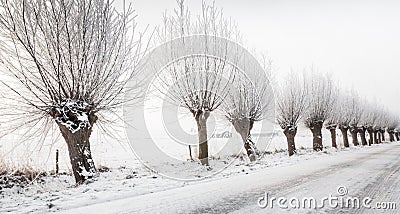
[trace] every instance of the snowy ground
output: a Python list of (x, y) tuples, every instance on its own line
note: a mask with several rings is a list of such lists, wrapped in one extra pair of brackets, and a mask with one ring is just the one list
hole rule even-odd
[[(0, 196), (0, 210), (6, 212), (35, 212), (62, 211), (70, 213), (83, 213), (85, 210), (116, 213), (116, 212), (131, 213), (145, 212), (154, 213), (196, 212), (200, 213), (215, 212), (229, 212), (248, 213), (247, 209), (253, 212), (263, 212), (267, 211), (257, 207), (257, 198), (261, 196), (264, 191), (269, 191), (278, 197), (292, 194), (299, 195), (308, 194), (317, 197), (323, 194), (335, 193), (335, 188), (339, 185), (346, 185), (354, 193), (361, 194), (366, 187), (368, 193), (384, 201), (394, 200), (399, 202), (399, 198), (391, 197), (400, 194), (392, 191), (387, 198), (380, 191), (387, 191), (388, 186), (379, 182), (373, 183), (376, 179), (384, 179), (386, 183), (391, 183), (396, 191), (400, 190), (398, 174), (393, 173), (400, 165), (400, 143), (387, 144), (377, 145), (370, 147), (355, 147), (348, 149), (328, 149), (323, 152), (314, 153), (309, 149), (302, 149), (297, 156), (289, 158), (285, 152), (267, 154), (255, 164), (248, 164), (246, 160), (236, 159), (223, 171), (215, 176), (196, 182), (187, 182), (167, 179), (150, 172), (141, 166), (112, 168), (110, 172), (101, 173), (95, 182), (75, 187), (73, 177), (69, 175), (62, 175), (51, 177), (46, 177), (44, 182), (31, 184), (28, 188), (15, 188), (3, 190)], [(228, 156), (217, 160), (213, 160), (211, 165), (228, 164), (233, 157)], [(195, 163), (187, 163), (193, 166), (193, 176), (208, 169)], [(183, 166), (175, 166), (177, 171)], [(391, 169), (387, 172), (381, 169)], [(375, 190), (380, 187), (385, 189)]]
[[(262, 167), (252, 171), (250, 166), (245, 169), (245, 173), (223, 179), (219, 177), (209, 181), (190, 184), (164, 191), (158, 191), (153, 193), (134, 196), (127, 196), (122, 199), (111, 200), (106, 202), (85, 205), (79, 204), (66, 208), (65, 212), (84, 213), (97, 211), (102, 213), (106, 210), (111, 213), (242, 213), (281, 213), (285, 211), (299, 213), (382, 213), (397, 213), (397, 209), (380, 210), (376, 203), (384, 202), (395, 203), (399, 206), (400, 200), (400, 180), (399, 176), (400, 164), (400, 143), (389, 144), (357, 149), (352, 151), (334, 152), (329, 151), (321, 153), (300, 155), (286, 162), (278, 161), (278, 166)], [(307, 209), (286, 209), (278, 207), (261, 209), (257, 202), (259, 197), (265, 196), (265, 191), (277, 197), (292, 198), (313, 197), (319, 200), (331, 194), (335, 197), (357, 197), (361, 199), (368, 197), (373, 201), (368, 203), (372, 208), (363, 207), (359, 209), (347, 208), (332, 208), (327, 206), (313, 210)], [(344, 194), (339, 194), (337, 187), (346, 188)], [(234, 171), (235, 167), (230, 170)]]

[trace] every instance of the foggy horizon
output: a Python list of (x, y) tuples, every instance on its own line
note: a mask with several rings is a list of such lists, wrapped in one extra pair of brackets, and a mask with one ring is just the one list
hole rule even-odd
[[(239, 29), (243, 36), (245, 46), (258, 52), (266, 53), (273, 61), (273, 73), (279, 80), (292, 70), (299, 71), (313, 66), (317, 71), (332, 74), (335, 81), (339, 82), (339, 88), (354, 89), (369, 101), (384, 105), (390, 111), (400, 116), (400, 104), (396, 98), (400, 96), (400, 90), (396, 87), (399, 77), (400, 59), (400, 29), (395, 27), (400, 17), (400, 2), (388, 0), (380, 1), (375, 0), (361, 1), (319, 1), (315, 0), (303, 1), (286, 0), (280, 1), (267, 0), (263, 1), (216, 0), (215, 3), (218, 8), (222, 9), (225, 17), (229, 17), (237, 23)], [(176, 0), (151, 1), (139, 0), (129, 0), (126, 4), (132, 3), (138, 16), (139, 29), (143, 30), (148, 26), (149, 32), (162, 22), (162, 14), (166, 11), (171, 13), (176, 6)], [(186, 4), (194, 14), (200, 11), (201, 1), (187, 0)], [(116, 6), (121, 7), (123, 1), (116, 1)]]

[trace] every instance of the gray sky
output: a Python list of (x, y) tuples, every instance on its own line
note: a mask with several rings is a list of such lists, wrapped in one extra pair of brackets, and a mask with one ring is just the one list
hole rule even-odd
[[(400, 91), (397, 83), (400, 79), (400, 1), (390, 0), (262, 0), (216, 0), (217, 7), (223, 8), (225, 15), (236, 20), (248, 47), (267, 52), (272, 58), (275, 64), (275, 73), (281, 76), (292, 69), (299, 70), (313, 65), (323, 72), (330, 72), (340, 82), (343, 87), (352, 87), (364, 95), (371, 95), (370, 101), (375, 99), (384, 104), (392, 111), (400, 114)], [(172, 11), (176, 5), (175, 0), (131, 0), (139, 16), (137, 20), (141, 27), (148, 25), (152, 28), (161, 22), (162, 13), (166, 10)], [(201, 0), (187, 0), (187, 6), (198, 12)], [(117, 4), (121, 6), (122, 0), (117, 0)]]

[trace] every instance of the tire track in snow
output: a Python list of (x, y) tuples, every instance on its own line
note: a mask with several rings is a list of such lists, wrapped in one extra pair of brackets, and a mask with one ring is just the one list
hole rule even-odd
[(360, 198), (369, 197), (373, 199), (373, 204), (372, 202), (371, 207), (375, 207), (375, 202), (397, 202), (397, 209), (388, 210), (370, 209), (362, 206), (359, 210), (358, 208), (355, 213), (375, 213), (379, 212), (390, 213), (399, 213), (398, 209), (400, 209), (399, 205), (400, 201), (400, 155), (397, 155), (396, 161), (392, 162), (388, 169), (380, 174), (373, 182), (369, 184), (355, 195)]

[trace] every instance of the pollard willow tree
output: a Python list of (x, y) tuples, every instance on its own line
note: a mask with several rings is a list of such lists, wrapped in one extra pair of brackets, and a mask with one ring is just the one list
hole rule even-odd
[(358, 132), (360, 135), (361, 139), (361, 143), (363, 146), (370, 145), (367, 140), (367, 134), (366, 134), (370, 123), (371, 113), (368, 108), (368, 104), (366, 100), (364, 99), (363, 98), (360, 104), (363, 106), (359, 107), (362, 109), (362, 115), (359, 122), (357, 123), (359, 124), (358, 128)]
[(333, 112), (335, 103), (337, 99), (337, 95), (334, 83), (332, 79), (329, 75), (325, 74), (321, 74), (316, 72), (312, 70), (306, 77), (307, 83), (307, 87), (309, 88), (309, 92), (307, 98), (308, 106), (305, 118), (305, 124), (311, 131), (313, 135), (313, 147), (314, 151), (320, 151), (323, 149), (322, 138), (322, 129), (325, 122)]
[(400, 130), (400, 119), (399, 121), (399, 125), (395, 128), (394, 132), (395, 138), (396, 136), (396, 141), (400, 141), (400, 132), (399, 134)]
[[(352, 142), (354, 146), (358, 146), (359, 144), (358, 138), (358, 134), (360, 131), (361, 127), (361, 123), (364, 112), (364, 105), (363, 101), (359, 95), (355, 91), (351, 91), (350, 95), (350, 99), (349, 108), (351, 119), (349, 125), (350, 132), (352, 137)], [(363, 144), (363, 146), (365, 142), (363, 139)], [(365, 134), (363, 138), (364, 140), (365, 138)]]
[(338, 99), (338, 103), (339, 109), (337, 113), (338, 122), (338, 126), (342, 134), (343, 142), (344, 147), (350, 147), (348, 135), (349, 128), (351, 130), (351, 134), (354, 146), (358, 146), (358, 140), (357, 135), (359, 130), (359, 126), (361, 126), (361, 121), (364, 109), (363, 108), (363, 104), (361, 103), (359, 95), (353, 90), (346, 90), (341, 92)]
[(399, 117), (392, 114), (389, 114), (388, 120), (387, 131), (389, 135), (390, 141), (391, 142), (398, 141), (398, 134), (397, 137), (396, 135), (397, 139), (395, 139), (396, 132), (396, 128), (399, 127), (400, 123), (400, 121)]
[(355, 111), (355, 106), (353, 105), (353, 101), (354, 101), (351, 94), (351, 91), (342, 91), (339, 96), (338, 99), (338, 110), (337, 115), (338, 115), (337, 119), (338, 123), (338, 127), (342, 134), (343, 143), (344, 147), (350, 147), (349, 141), (348, 138), (348, 131), (352, 122), (353, 118), (353, 114)]
[(378, 130), (380, 134), (380, 140), (381, 142), (385, 142), (386, 140), (385, 136), (386, 130), (388, 127), (392, 118), (391, 118), (392, 116), (387, 109), (384, 109), (382, 113), (382, 115), (379, 121), (379, 130)]
[(332, 115), (331, 113), (325, 123), (325, 128), (330, 131), (331, 137), (331, 145), (333, 148), (337, 148), (338, 147), (337, 145), (336, 130), (338, 126), (338, 111), (339, 107), (337, 102), (333, 105), (332, 109), (333, 107)]
[[(165, 67), (164, 71), (159, 74), (154, 84), (159, 90), (162, 93), (174, 103), (181, 105), (192, 113), (198, 127), (199, 151), (198, 157), (203, 165), (209, 165), (208, 154), (207, 121), (211, 113), (220, 106), (226, 97), (234, 79), (235, 75), (238, 71), (232, 64), (227, 63), (224, 56), (236, 53), (229, 53), (225, 43), (218, 38), (223, 38), (236, 41), (241, 37), (235, 24), (230, 20), (224, 18), (222, 11), (217, 9), (214, 4), (209, 6), (203, 0), (201, 14), (194, 20), (193, 20), (183, 0), (177, 0), (178, 6), (173, 15), (164, 14), (163, 25), (159, 27), (155, 34), (156, 42), (163, 43), (172, 41), (179, 42), (182, 50), (190, 50), (194, 44), (203, 47), (202, 54), (192, 55), (177, 59), (174, 58), (174, 50), (167, 54), (173, 61)], [(195, 44), (188, 42), (192, 40), (186, 38), (195, 35), (199, 35), (200, 44)]]
[(385, 141), (385, 137), (384, 135), (385, 131), (388, 121), (387, 117), (387, 113), (386, 109), (383, 106), (379, 107), (377, 114), (378, 113), (377, 121), (376, 121), (374, 129), (375, 141), (379, 144)]
[(369, 137), (369, 139), (368, 143), (370, 146), (375, 143), (376, 144), (377, 143), (376, 140), (375, 132), (374, 130), (377, 123), (377, 121), (379, 117), (379, 113), (378, 108), (375, 104), (370, 103), (366, 106), (363, 118), (364, 122), (364, 126), (366, 127)]
[(96, 169), (92, 157), (89, 140), (95, 124), (99, 124), (114, 112), (123, 102), (122, 94), (127, 78), (134, 74), (134, 65), (138, 61), (141, 41), (132, 39), (135, 27), (134, 12), (130, 6), (121, 13), (117, 12), (110, 1), (104, 0), (65, 1), (61, 0), (48, 1), (22, 0), (2, 0), (0, 4), (1, 50), (1, 61), (4, 73), (13, 81), (2, 79), (2, 83), (13, 92), (10, 96), (17, 100), (18, 108), (27, 110), (21, 113), (24, 118), (19, 125), (28, 126), (36, 126), (40, 121), (52, 119), (59, 129), (67, 145), (73, 172), (76, 182), (80, 183), (96, 175)]
[[(271, 85), (271, 70), (272, 62), (264, 57), (263, 59), (264, 63), (264, 74), (255, 72), (253, 78), (249, 78), (243, 75), (237, 75), (233, 84), (235, 85), (236, 90), (231, 90), (227, 98), (227, 102), (224, 103), (223, 107), (225, 115), (242, 138), (246, 153), (252, 162), (256, 160), (256, 149), (251, 137), (251, 131), (255, 122), (272, 117), (273, 106), (274, 102), (274, 94)], [(251, 67), (247, 68), (251, 70)]]
[(288, 153), (290, 157), (296, 153), (295, 138), (297, 131), (299, 122), (304, 115), (308, 104), (307, 100), (308, 88), (306, 85), (305, 79), (300, 75), (292, 71), (284, 80), (282, 84), (275, 90), (276, 96), (276, 119), (287, 139), (288, 147)]

